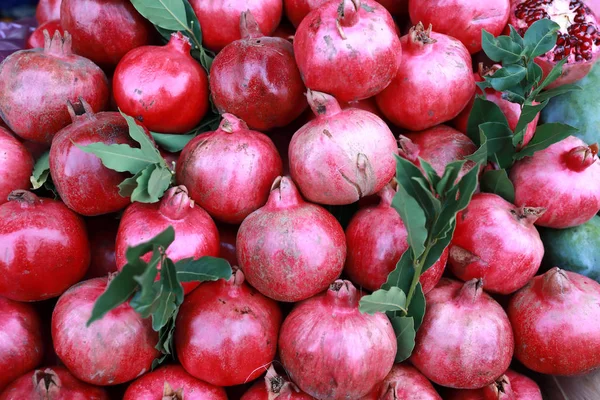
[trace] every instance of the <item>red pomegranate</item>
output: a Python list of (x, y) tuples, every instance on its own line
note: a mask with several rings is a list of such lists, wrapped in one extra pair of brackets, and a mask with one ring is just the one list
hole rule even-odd
[[(349, 108), (354, 108), (370, 112), (370, 113), (374, 114), (383, 119), (384, 118), (383, 114), (379, 111), (374, 96), (366, 99), (356, 101), (346, 102), (342, 102), (338, 103), (342, 110), (345, 110)], [(318, 114), (315, 114), (312, 109), (308, 108), (299, 119), (303, 119), (303, 123), (298, 128), (310, 121), (315, 120), (318, 116)]]
[(56, 20), (60, 19), (60, 14), (61, 0), (40, 0), (37, 6), (36, 11), (36, 18), (39, 25), (45, 24), (47, 22), (52, 20)]
[(64, 35), (64, 31), (60, 24), (60, 20), (56, 19), (54, 20), (50, 20), (40, 25), (35, 30), (28, 38), (26, 42), (25, 49), (44, 48), (45, 44), (44, 30), (47, 30), (50, 35), (54, 35), (55, 31), (59, 31), (61, 35)]
[(414, 131), (424, 130), (455, 118), (465, 107), (475, 92), (476, 87), (472, 71), (470, 54), (465, 46), (457, 40), (449, 36), (431, 31), (431, 25), (427, 29), (420, 23), (410, 29), (409, 33), (401, 38), (403, 53), (402, 63), (390, 85), (382, 92), (376, 96), (377, 104), (384, 115), (393, 123), (402, 128)]
[(542, 400), (541, 391), (537, 384), (531, 379), (509, 369), (499, 378), (493, 383), (481, 389), (453, 389), (447, 390), (445, 400)]
[(443, 400), (436, 391), (430, 381), (415, 368), (407, 364), (396, 364), (382, 383), (373, 391), (362, 400), (394, 400), (398, 399), (439, 400)]
[(239, 227), (237, 226), (225, 224), (218, 224), (218, 229), (220, 241), (220, 248), (219, 257), (225, 259), (232, 265), (239, 265), (236, 254), (236, 240), (237, 232)]
[(67, 106), (68, 101), (75, 103), (83, 98), (95, 112), (104, 110), (108, 102), (109, 91), (107, 79), (103, 72), (90, 61), (71, 52), (71, 36), (66, 32), (64, 37), (55, 31), (52, 39), (45, 33), (45, 45), (43, 49), (24, 50), (12, 54), (0, 64), (0, 117), (4, 120), (11, 130), (24, 139), (49, 144), (56, 133), (71, 122)]
[(241, 400), (272, 400), (276, 399), (285, 400), (314, 400), (313, 397), (301, 391), (296, 385), (277, 373), (272, 365), (271, 365), (266, 374), (264, 380), (258, 380), (251, 388), (247, 390), (241, 398)]
[(100, 277), (107, 277), (109, 274), (117, 271), (117, 265), (115, 255), (115, 245), (119, 221), (116, 217), (110, 216), (100, 216), (102, 217), (87, 218), (86, 221), (87, 230), (90, 242), (91, 252), (91, 262), (85, 277), (88, 279)]
[(543, 207), (547, 210), (535, 223), (540, 226), (560, 229), (580, 225), (591, 219), (600, 209), (600, 186), (593, 183), (600, 181), (600, 164), (597, 157), (598, 145), (587, 146), (581, 139), (571, 136), (515, 163), (510, 172), (510, 178), (515, 188), (515, 205), (520, 206)]
[(294, 39), (294, 52), (297, 64), (306, 86), (312, 90), (326, 92), (344, 102), (359, 100), (374, 96), (388, 86), (395, 75), (400, 64), (402, 51), (393, 20), (385, 8), (373, 0), (330, 0), (307, 15), (298, 27)]
[[(301, 22), (306, 16), (310, 12), (328, 1), (329, 0), (283, 0), (285, 14), (295, 27), (299, 26)], [(378, 3), (385, 7), (390, 14), (394, 16), (399, 15), (406, 15), (408, 12), (408, 0), (377, 0)]]
[(30, 177), (32, 173), (34, 162), (32, 157), (23, 144), (16, 139), (8, 130), (0, 127), (0, 205), (6, 202), (9, 194), (14, 190), (20, 189), (24, 190), (30, 188)]
[(346, 251), (343, 229), (333, 215), (321, 207), (304, 201), (292, 181), (287, 177), (278, 177), (273, 184), (267, 204), (247, 217), (241, 225), (237, 235), (236, 251), (240, 266), (250, 284), (263, 294), (278, 301), (295, 302), (306, 299), (326, 289), (342, 272)]

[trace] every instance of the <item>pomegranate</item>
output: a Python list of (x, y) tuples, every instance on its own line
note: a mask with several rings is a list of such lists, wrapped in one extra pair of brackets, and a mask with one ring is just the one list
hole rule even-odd
[(140, 120), (150, 131), (168, 133), (184, 133), (193, 129), (202, 119), (208, 109), (208, 79), (203, 67), (190, 55), (191, 41), (180, 32), (172, 34), (169, 43), (165, 46), (144, 46), (133, 49), (122, 58), (115, 71), (113, 79), (113, 92), (117, 105), (121, 111)]
[(178, 359), (188, 373), (213, 385), (224, 386), (237, 385), (254, 380), (263, 373), (263, 369), (271, 363), (276, 353), (278, 335), (282, 317), (281, 312), (276, 302), (263, 296), (244, 282), (244, 274), (238, 269), (229, 280), (203, 283), (198, 289), (186, 296), (177, 316), (175, 335), (175, 340)]
[(30, 186), (30, 177), (32, 173), (34, 163), (32, 157), (23, 144), (16, 139), (11, 133), (0, 126), (0, 205), (6, 202), (8, 196), (13, 190), (22, 189), (28, 189)]
[(101, 277), (107, 277), (109, 273), (116, 272), (117, 268), (115, 253), (115, 245), (119, 221), (116, 217), (109, 217), (104, 216), (86, 219), (87, 230), (90, 242), (91, 252), (91, 262), (88, 270), (86, 274), (86, 279)]
[[(303, 19), (308, 15), (308, 13), (325, 3), (329, 0), (283, 0), (285, 14), (295, 27), (298, 27)], [(378, 3), (385, 7), (391, 15), (406, 15), (408, 12), (408, 0), (377, 0)]]
[[(159, 203), (150, 204), (135, 202), (128, 206), (122, 216), (117, 235), (115, 248), (116, 264), (120, 271), (127, 262), (126, 253), (128, 248), (150, 240), (171, 225), (175, 231), (175, 241), (167, 248), (166, 255), (175, 262), (188, 258), (198, 259), (204, 256), (219, 257), (219, 236), (216, 225), (207, 213), (201, 208), (195, 205), (188, 195), (188, 189), (184, 186), (177, 186), (169, 189)], [(184, 282), (183, 287), (186, 294), (198, 286), (199, 282)], [(150, 261), (151, 253), (147, 253), (143, 258), (146, 262)]]
[(535, 62), (541, 67), (546, 77), (559, 60), (567, 58), (567, 62), (563, 67), (562, 75), (546, 88), (551, 88), (578, 81), (588, 74), (600, 54), (600, 35), (598, 31), (599, 27), (597, 17), (591, 9), (582, 0), (511, 0), (511, 14), (508, 23), (513, 26), (522, 34), (535, 22), (541, 19), (551, 19), (560, 25), (556, 46), (547, 53), (536, 58)]
[(416, 337), (416, 345), (410, 360), (413, 365), (428, 378), (439, 385), (453, 388), (474, 389), (489, 385), (505, 372), (511, 361), (514, 348), (514, 339), (510, 323), (506, 314), (500, 305), (482, 290), (482, 280), (474, 279), (463, 284), (443, 277), (438, 286), (426, 295), (427, 311)]
[(142, 376), (130, 384), (122, 400), (145, 400), (168, 399), (179, 400), (228, 400), (224, 389), (209, 384), (199, 380), (190, 375), (179, 365), (167, 365)]
[(400, 64), (402, 51), (393, 20), (388, 12), (378, 3), (372, 0), (330, 0), (307, 15), (298, 27), (294, 39), (294, 52), (299, 70), (307, 87), (311, 89), (328, 93), (345, 102), (364, 99), (376, 95), (389, 85), (396, 73)]
[(247, 217), (241, 225), (237, 235), (236, 251), (240, 266), (250, 284), (263, 294), (278, 301), (295, 302), (306, 299), (326, 289), (341, 274), (346, 254), (346, 248), (343, 229), (333, 215), (321, 207), (304, 201), (292, 181), (287, 177), (278, 177), (273, 184), (267, 204)]
[(0, 117), (4, 120), (11, 130), (24, 139), (49, 144), (56, 133), (71, 122), (67, 106), (67, 101), (76, 102), (82, 97), (95, 112), (104, 110), (108, 102), (109, 91), (107, 79), (103, 72), (90, 61), (71, 53), (71, 36), (66, 31), (64, 37), (55, 31), (52, 39), (44, 30), (45, 42), (44, 48), (19, 51), (10, 55), (0, 65)]
[(430, 381), (413, 367), (407, 364), (396, 364), (385, 379), (377, 388), (362, 400), (387, 400), (404, 399), (433, 400), (443, 400), (436, 391)]
[(183, 150), (177, 163), (177, 182), (188, 187), (192, 198), (214, 218), (225, 223), (239, 223), (252, 212), (265, 204), (268, 197), (270, 185), (276, 177), (282, 173), (282, 161), (272, 141), (264, 134), (249, 129), (245, 122), (230, 114), (224, 114), (219, 127), (216, 131), (201, 134), (188, 143)]
[(409, 33), (401, 38), (403, 53), (402, 63), (390, 85), (375, 97), (382, 113), (393, 123), (404, 129), (418, 131), (426, 129), (453, 119), (465, 108), (475, 92), (476, 85), (473, 76), (469, 51), (461, 42), (449, 36), (431, 31), (431, 25), (427, 29), (420, 23), (410, 29)]
[(397, 348), (395, 333), (387, 317), (380, 313), (371, 315), (360, 313), (358, 306), (360, 296), (355, 287), (348, 281), (337, 280), (324, 292), (298, 304), (284, 321), (279, 339), (279, 352), (282, 363), (292, 379), (303, 391), (316, 398), (337, 400), (363, 397), (385, 378), (392, 368)]
[(57, 31), (59, 31), (61, 35), (64, 35), (64, 31), (60, 24), (60, 20), (56, 19), (57, 20), (50, 20), (40, 25), (29, 37), (26, 42), (25, 49), (40, 48), (44, 48), (45, 44), (44, 30), (47, 30), (50, 35), (52, 35)]
[(95, 303), (107, 288), (108, 278), (95, 278), (75, 284), (59, 298), (52, 315), (52, 337), (56, 353), (62, 362), (76, 378), (88, 383), (102, 386), (119, 384), (132, 380), (150, 370), (153, 359), (160, 355), (154, 347), (158, 341), (158, 334), (152, 330), (152, 319), (143, 319), (126, 303), (120, 305), (106, 314), (103, 318), (86, 327)]
[(267, 372), (264, 380), (258, 380), (241, 398), (241, 400), (272, 400), (276, 399), (285, 400), (313, 400), (313, 397), (303, 392), (293, 383), (287, 380), (284, 376), (278, 375), (273, 366), (271, 366)]
[(295, 62), (292, 44), (286, 39), (267, 37), (263, 34), (251, 13), (245, 12), (241, 15), (240, 29), (242, 38), (227, 45), (215, 58), (211, 68), (210, 87), (214, 103), (220, 113), (231, 113), (244, 120), (250, 128), (263, 131), (278, 127), (286, 126), (299, 116), (307, 107), (306, 99), (304, 95), (305, 88)]
[(281, 19), (283, 6), (281, 0), (216, 0), (212, 1), (194, 0), (189, 1), (198, 18), (202, 29), (202, 45), (212, 50), (217, 52), (235, 40), (239, 40), (242, 36), (240, 29), (240, 17), (243, 12), (248, 11), (253, 15), (257, 22), (261, 31), (266, 35), (270, 35), (275, 31), (279, 24)]
[(535, 153), (532, 157), (528, 157), (516, 162), (509, 173), (515, 188), (515, 205), (520, 206), (526, 204), (530, 206), (546, 208), (546, 212), (536, 221), (536, 225), (560, 229), (580, 225), (591, 219), (600, 209), (600, 186), (591, 183), (600, 181), (600, 164), (597, 155), (598, 145), (587, 146), (581, 139), (571, 136), (563, 140)]
[(0, 295), (16, 301), (38, 301), (58, 296), (83, 277), (89, 265), (90, 259), (90, 248), (83, 220), (59, 201), (38, 197), (33, 193), (23, 190), (15, 190), (8, 197), (8, 202), (0, 206), (0, 252), (3, 256), (0, 260)]
[(87, 384), (79, 381), (64, 367), (56, 366), (32, 371), (22, 376), (13, 382), (5, 391), (0, 394), (0, 400), (20, 400), (24, 399), (33, 400), (110, 400), (110, 398), (104, 389)]
[(541, 373), (555, 375), (574, 375), (583, 374), (600, 366), (600, 332), (597, 327), (600, 316), (600, 284), (584, 276), (555, 267), (544, 274), (533, 278), (529, 284), (512, 297), (507, 311), (514, 331), (515, 339), (515, 357), (528, 368)]
[(295, 133), (289, 146), (289, 161), (291, 175), (305, 197), (309, 200), (317, 203), (331, 205), (341, 205), (353, 203), (361, 198), (378, 192), (391, 180), (395, 173), (395, 160), (394, 156), (397, 152), (396, 140), (384, 121), (372, 113), (354, 108), (342, 110), (335, 98), (327, 94), (308, 90), (307, 94), (308, 102), (317, 118), (307, 123)]
[(509, 369), (499, 378), (493, 383), (481, 389), (453, 389), (447, 390), (446, 400), (542, 400), (541, 390), (534, 381), (527, 377), (517, 373)]
[(231, 225), (221, 224), (218, 225), (218, 229), (220, 241), (220, 248), (219, 257), (226, 259), (231, 265), (238, 265), (236, 253), (236, 240), (237, 232), (239, 227)]
[(36, 11), (36, 18), (39, 25), (45, 24), (47, 22), (52, 20), (56, 20), (60, 19), (60, 14), (61, 0), (40, 0), (37, 6)]
[[(344, 102), (338, 103), (342, 110), (350, 108), (354, 108), (364, 110), (376, 115), (382, 119), (385, 117), (381, 113), (378, 108), (374, 96), (366, 99), (355, 101), (348, 102)], [(307, 109), (301, 117), (304, 117), (304, 123), (297, 128), (299, 128), (306, 123), (310, 121), (314, 120), (319, 116), (314, 113), (312, 109)]]

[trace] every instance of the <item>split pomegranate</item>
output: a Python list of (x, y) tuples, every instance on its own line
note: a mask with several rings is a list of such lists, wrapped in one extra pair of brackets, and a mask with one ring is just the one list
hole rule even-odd
[(34, 162), (32, 157), (23, 144), (16, 139), (11, 133), (0, 126), (0, 205), (6, 202), (8, 196), (13, 190), (22, 189), (24, 190), (30, 188), (30, 177), (32, 173)]
[(326, 289), (341, 274), (346, 254), (346, 247), (343, 229), (333, 215), (321, 207), (304, 201), (292, 181), (287, 177), (278, 177), (273, 184), (267, 204), (247, 217), (240, 226), (237, 237), (237, 257), (249, 283), (263, 294), (278, 301), (295, 302), (306, 299)]
[(454, 389), (448, 390), (446, 400), (542, 400), (541, 390), (534, 381), (527, 377), (509, 369), (499, 378), (492, 384), (480, 389)]
[(454, 275), (465, 281), (475, 278), (483, 279), (485, 290), (495, 293), (508, 294), (521, 288), (535, 275), (541, 264), (544, 252), (544, 247), (534, 223), (544, 213), (544, 209), (524, 206), (517, 207), (495, 194), (487, 193), (480, 193), (474, 195), (467, 208), (459, 213), (456, 218), (456, 226), (449, 250), (449, 267)]
[(115, 244), (119, 222), (118, 218), (111, 216), (94, 217), (86, 219), (87, 230), (90, 242), (91, 254), (91, 262), (88, 270), (86, 274), (86, 279), (101, 277), (107, 277), (109, 273), (116, 272), (117, 268), (115, 253)]
[(394, 124), (407, 130), (418, 131), (426, 129), (453, 119), (464, 109), (475, 92), (476, 85), (473, 76), (469, 51), (461, 42), (449, 36), (431, 31), (431, 25), (427, 29), (420, 23), (410, 29), (409, 33), (401, 38), (403, 53), (402, 63), (390, 85), (376, 96), (377, 104), (384, 115)]
[(440, 385), (453, 388), (474, 389), (489, 385), (504, 373), (510, 364), (514, 348), (513, 333), (507, 315), (498, 303), (483, 291), (482, 281), (477, 279), (462, 283), (443, 278), (437, 286), (426, 295), (427, 311), (416, 337), (416, 345), (410, 360), (413, 365), (429, 379)]
[(57, 20), (50, 20), (40, 25), (29, 37), (26, 42), (25, 49), (40, 48), (44, 48), (45, 44), (44, 30), (47, 30), (50, 35), (54, 35), (55, 31), (59, 31), (62, 36), (65, 33), (60, 24), (60, 20), (56, 19)]
[(344, 102), (359, 100), (374, 96), (388, 86), (398, 70), (402, 57), (402, 51), (393, 20), (385, 8), (373, 0), (330, 0), (306, 16), (298, 27), (294, 39), (294, 52), (297, 64), (306, 86), (310, 89), (325, 92)]
[(241, 398), (241, 400), (272, 400), (276, 399), (285, 400), (314, 400), (313, 397), (303, 392), (293, 383), (289, 381), (283, 376), (277, 374), (277, 373), (272, 365), (268, 370), (264, 379), (256, 382)]
[(306, 109), (305, 87), (295, 62), (292, 44), (287, 39), (264, 36), (251, 13), (243, 12), (241, 18), (240, 26), (241, 38), (226, 46), (215, 58), (211, 68), (210, 79), (211, 94), (215, 105), (220, 113), (230, 113), (245, 121), (250, 128), (263, 131), (288, 125)]
[(45, 32), (45, 48), (19, 51), (6, 58), (0, 66), (0, 116), (12, 131), (24, 139), (49, 144), (56, 133), (71, 122), (67, 106), (68, 101), (75, 103), (82, 97), (95, 112), (104, 110), (108, 102), (109, 91), (107, 79), (103, 72), (90, 61), (71, 52), (71, 35), (65, 31), (64, 39), (57, 31), (52, 38)]
[(201, 134), (188, 143), (183, 150), (177, 163), (177, 182), (189, 188), (190, 196), (215, 219), (228, 223), (240, 223), (252, 212), (265, 204), (268, 197), (270, 184), (282, 173), (282, 161), (272, 141), (264, 134), (249, 129), (245, 122), (230, 114), (224, 114), (219, 127), (216, 131)]
[(433, 400), (443, 400), (436, 391), (430, 381), (415, 368), (407, 364), (396, 364), (382, 383), (371, 393), (362, 400), (389, 400), (404, 399)]
[(262, 295), (244, 282), (244, 274), (239, 270), (234, 270), (233, 276), (227, 281), (206, 282), (186, 297), (179, 311), (176, 323), (175, 340), (178, 359), (188, 373), (201, 380), (219, 386), (230, 386), (242, 384), (254, 380), (263, 373), (263, 368), (268, 367), (275, 357), (277, 345), (277, 339), (282, 317), (280, 309), (276, 302)]
[(36, 19), (39, 25), (45, 24), (47, 22), (52, 20), (56, 20), (60, 19), (60, 9), (62, 0), (40, 0), (37, 6), (36, 11)]
[(527, 157), (515, 163), (510, 172), (510, 178), (515, 188), (515, 205), (520, 206), (543, 207), (547, 210), (535, 223), (540, 226), (560, 229), (580, 225), (591, 219), (600, 209), (600, 186), (593, 183), (600, 181), (600, 164), (597, 157), (598, 145), (587, 146), (581, 139), (571, 136), (565, 139), (537, 152), (531, 157)]
[(338, 400), (363, 397), (373, 390), (387, 375), (392, 368), (397, 348), (396, 339), (393, 328), (385, 314), (362, 314), (358, 307), (360, 295), (350, 281), (336, 280), (328, 290), (298, 304), (284, 321), (279, 339), (279, 352), (281, 360), (290, 377), (303, 391), (316, 398)]
[(119, 384), (132, 380), (150, 370), (153, 360), (160, 354), (155, 348), (158, 341), (158, 333), (152, 330), (152, 319), (143, 319), (126, 303), (122, 304), (110, 311), (101, 319), (94, 322), (88, 327), (87, 322), (97, 299), (107, 288), (108, 278), (96, 278), (75, 284), (59, 298), (52, 315), (52, 337), (56, 353), (62, 362), (76, 378), (88, 383), (102, 386)]
[(113, 93), (117, 105), (121, 111), (140, 120), (150, 131), (166, 133), (185, 133), (196, 127), (208, 110), (208, 79), (203, 67), (190, 55), (191, 41), (180, 32), (172, 34), (169, 43), (165, 46), (144, 46), (133, 49), (122, 58), (115, 71), (113, 78)]
[(545, 77), (559, 61), (567, 58), (567, 62), (563, 67), (562, 75), (547, 88), (551, 88), (578, 81), (588, 74), (600, 54), (600, 35), (597, 17), (591, 9), (582, 0), (512, 0), (511, 14), (508, 22), (522, 34), (535, 22), (541, 19), (551, 19), (560, 25), (560, 29), (555, 47), (544, 55), (537, 57), (535, 61), (542, 69)]
[(508, 314), (515, 334), (515, 357), (528, 368), (537, 372), (554, 375), (574, 375), (583, 374), (600, 366), (600, 332), (597, 327), (600, 316), (600, 284), (584, 276), (555, 267), (544, 274), (536, 277), (524, 288), (513, 296), (508, 307)]
[(391, 180), (395, 173), (395, 161), (394, 154), (397, 154), (397, 144), (393, 134), (382, 119), (369, 112), (354, 108), (342, 110), (339, 104), (333, 96), (309, 90), (307, 94), (308, 102), (317, 118), (307, 123), (295, 133), (289, 146), (289, 162), (291, 175), (302, 193), (309, 200), (320, 204), (337, 205), (350, 204), (365, 196), (378, 192)]

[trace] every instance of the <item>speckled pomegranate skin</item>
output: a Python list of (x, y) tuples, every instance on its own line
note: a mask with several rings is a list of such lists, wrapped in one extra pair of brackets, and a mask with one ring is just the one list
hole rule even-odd
[(34, 165), (34, 161), (31, 155), (24, 145), (20, 142), (6, 129), (0, 127), (0, 205), (5, 203), (10, 192), (20, 189), (25, 190), (30, 188), (30, 178)]
[(391, 371), (381, 384), (376, 387), (377, 388), (361, 400), (393, 400), (397, 399), (430, 400), (443, 400), (436, 391), (430, 381), (415, 368), (408, 364), (395, 364)]

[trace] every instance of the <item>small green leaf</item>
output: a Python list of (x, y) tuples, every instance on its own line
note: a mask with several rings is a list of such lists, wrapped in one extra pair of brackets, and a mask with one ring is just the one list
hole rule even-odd
[(184, 4), (182, 0), (131, 0), (132, 5), (134, 6), (139, 13), (155, 25), (169, 30), (176, 31), (184, 30), (187, 26), (186, 22), (186, 13)]
[(161, 285), (159, 281), (155, 281), (150, 287), (150, 290), (143, 295), (142, 295), (141, 291), (136, 291), (129, 303), (132, 308), (143, 318), (149, 318), (152, 314), (157, 308), (160, 302)]
[(137, 180), (140, 176), (144, 170), (143, 170), (132, 176), (134, 177), (127, 178), (124, 180), (118, 185), (119, 189), (119, 195), (122, 197), (130, 197), (137, 186)]
[(152, 135), (158, 145), (167, 151), (172, 152), (179, 152), (197, 135), (193, 134), (165, 134), (152, 132)]
[(433, 204), (431, 203), (428, 189), (424, 189), (417, 179), (420, 179), (425, 182), (426, 178), (423, 174), (423, 172), (411, 162), (397, 155), (396, 156), (396, 178), (398, 182), (398, 186), (401, 186), (407, 194), (415, 200), (422, 212), (424, 212), (426, 216), (431, 217), (435, 214), (435, 209)]
[(175, 265), (177, 273), (177, 277), (180, 282), (194, 282), (215, 281), (221, 279), (228, 280), (232, 274), (232, 270), (229, 262), (225, 259), (207, 256), (205, 256), (195, 260), (192, 258), (188, 258), (178, 261)]
[(153, 163), (160, 163), (164, 161), (158, 150), (154, 144), (141, 126), (138, 125), (135, 119), (127, 115), (122, 112), (120, 112), (125, 119), (128, 125), (130, 137), (136, 141), (140, 145), (140, 149), (145, 156), (153, 160)]
[(131, 195), (131, 202), (150, 203), (154, 203), (159, 201), (158, 196), (153, 196), (149, 191), (149, 184), (150, 178), (156, 169), (162, 168), (158, 164), (153, 164), (142, 170), (136, 180), (136, 186)]
[(509, 37), (510, 37), (513, 42), (518, 44), (519, 46), (524, 47), (524, 43), (523, 39), (517, 31), (512, 25), (509, 25), (510, 33)]
[(543, 76), (543, 72), (540, 66), (538, 65), (532, 60), (528, 63), (527, 68), (527, 74), (526, 78), (527, 82), (527, 86), (526, 91), (530, 91), (534, 87), (538, 85), (541, 80)]
[(380, 289), (374, 292), (370, 295), (363, 296), (360, 300), (359, 309), (361, 313), (374, 314), (378, 312), (384, 313), (389, 311), (396, 312), (406, 312), (406, 295), (399, 287), (392, 287), (389, 289)]
[(526, 97), (524, 88), (515, 86), (511, 90), (507, 90), (503, 91), (502, 96), (504, 98), (508, 101), (513, 103), (522, 104), (526, 101)]
[(174, 240), (175, 236), (174, 227), (170, 226), (163, 231), (151, 239), (135, 246), (128, 247), (126, 251), (126, 259), (129, 264), (137, 264), (141, 262), (140, 258), (149, 252), (153, 250), (155, 245), (160, 246), (164, 249), (168, 248)]
[(479, 129), (484, 133), (487, 138), (488, 157), (491, 161), (495, 162), (502, 168), (507, 168), (511, 166), (513, 161), (512, 157), (515, 153), (515, 149), (512, 143), (513, 134), (509, 127), (501, 123), (490, 122), (479, 125)]
[(429, 216), (434, 217), (440, 211), (441, 205), (440, 201), (435, 196), (432, 192), (429, 181), (422, 178), (413, 177), (412, 179), (421, 187), (424, 193), (428, 199), (428, 203), (424, 206), (430, 209), (434, 212)]
[(535, 105), (527, 104), (523, 105), (522, 111), (515, 129), (515, 133), (512, 140), (513, 145), (516, 146), (522, 143), (524, 138), (525, 133), (529, 123), (531, 123), (539, 114), (543, 108), (547, 105), (547, 101), (540, 104)]
[(419, 157), (419, 164), (426, 174), (431, 185), (435, 188), (441, 178), (440, 177), (435, 170), (432, 165), (425, 160)]
[(535, 101), (539, 102), (543, 102), (557, 96), (568, 93), (572, 91), (580, 91), (583, 89), (579, 86), (574, 84), (565, 84), (567, 85), (562, 85), (558, 87), (546, 90), (542, 92), (535, 97)]
[(556, 123), (546, 123), (537, 127), (534, 137), (527, 145), (514, 155), (514, 160), (519, 160), (532, 155), (536, 152), (545, 149), (551, 145), (560, 141), (575, 133), (579, 130), (566, 124)]
[(439, 260), (441, 256), (444, 251), (448, 246), (452, 238), (455, 227), (455, 218), (450, 218), (452, 219), (448, 220), (446, 225), (442, 224), (439, 235), (437, 234), (438, 239), (435, 242), (430, 249), (424, 264), (424, 268), (422, 269), (422, 273), (424, 273)]
[(407, 230), (408, 235), (407, 240), (414, 254), (415, 259), (419, 257), (423, 252), (425, 248), (425, 240), (427, 239), (426, 218), (423, 210), (414, 198), (408, 194), (403, 185), (398, 185), (398, 190), (392, 201), (392, 207), (399, 213), (404, 224)]
[(526, 77), (527, 73), (527, 69), (522, 66), (518, 65), (509, 65), (502, 68), (497, 71), (491, 76), (486, 76), (485, 80), (490, 82), (491, 86), (497, 91), (503, 91), (511, 88), (517, 85)]
[(482, 32), (482, 47), (486, 55), (492, 60), (498, 62), (502, 62), (504, 66), (515, 63), (521, 60), (521, 55), (523, 48), (518, 42), (514, 42), (509, 36), (503, 36), (495, 37), (484, 29)]
[(146, 168), (149, 164), (153, 164), (155, 161), (154, 157), (149, 157), (143, 153), (141, 149), (133, 148), (126, 144), (117, 144), (107, 145), (99, 142), (83, 146), (74, 143), (78, 148), (87, 153), (93, 154), (99, 158), (104, 166), (112, 170), (119, 172), (128, 172), (135, 174)]
[(556, 64), (554, 66), (550, 72), (542, 82), (532, 93), (532, 97), (536, 99), (543, 89), (552, 83), (561, 76), (563, 67), (568, 60), (568, 58), (563, 58), (565, 59), (561, 60)]
[(30, 179), (31, 184), (33, 189), (36, 190), (43, 186), (47, 179), (49, 175), (50, 170), (49, 163), (49, 150), (41, 155), (36, 161)]
[(156, 306), (151, 315), (152, 317), (152, 327), (154, 331), (158, 331), (166, 325), (172, 317), (179, 307), (176, 303), (177, 299), (177, 295), (173, 292), (167, 290), (164, 286), (160, 286), (159, 296), (158, 297)]
[(415, 342), (416, 332), (414, 326), (414, 319), (411, 317), (405, 317), (397, 316), (389, 319), (396, 335), (397, 343), (397, 351), (395, 361), (397, 364), (409, 358), (413, 351), (415, 346)]
[(159, 339), (157, 345), (154, 347), (163, 354), (153, 361), (152, 366), (153, 370), (166, 360), (170, 355), (174, 354), (174, 335), (176, 318), (178, 313), (178, 309), (176, 309), (172, 316), (164, 326), (159, 331)]
[(497, 194), (511, 203), (514, 203), (515, 195), (515, 191), (514, 186), (510, 180), (505, 169), (498, 170), (491, 170), (484, 173), (481, 179), (481, 190), (484, 192)]
[(479, 145), (480, 137), (481, 139), (479, 126), (484, 123), (493, 122), (502, 123), (508, 127), (508, 123), (506, 117), (497, 104), (496, 104), (481, 97), (476, 97), (473, 104), (472, 110), (469, 117), (467, 130), (467, 134), (475, 144)]
[(436, 192), (439, 194), (444, 194), (448, 189), (454, 185), (456, 180), (466, 161), (467, 160), (459, 160), (447, 164), (443, 175), (441, 179), (436, 188)]
[(544, 54), (551, 50), (556, 45), (557, 37), (557, 33), (561, 26), (549, 19), (540, 19), (532, 24), (525, 33), (523, 38), (527, 51), (528, 58), (531, 59)]
[(152, 301), (155, 295), (154, 288), (155, 279), (158, 274), (158, 266), (161, 260), (162, 255), (161, 253), (160, 246), (154, 245), (154, 248), (152, 256), (144, 272), (133, 278), (138, 284), (141, 290), (135, 295), (139, 295), (138, 301), (141, 303)]
[(177, 270), (174, 263), (170, 258), (166, 258), (162, 264), (160, 281), (167, 290), (174, 293), (176, 296), (176, 300), (178, 305), (183, 304), (184, 291), (180, 281), (179, 282), (178, 277)]
[(477, 164), (485, 164), (488, 159), (487, 138), (482, 130), (480, 133), (480, 141), (479, 139), (480, 146), (474, 153), (464, 158), (467, 160), (473, 161)]
[(418, 283), (408, 308), (408, 312), (407, 316), (412, 317), (414, 321), (414, 328), (417, 332), (420, 327), (424, 317), (426, 309), (426, 303), (425, 296), (423, 292), (421, 283)]
[(408, 293), (415, 272), (413, 264), (414, 260), (412, 251), (405, 251), (396, 265), (395, 269), (389, 273), (386, 282), (382, 285), (382, 289), (390, 289), (393, 287), (399, 287), (404, 293)]
[(158, 200), (164, 193), (169, 187), (173, 178), (173, 174), (168, 168), (161, 166), (157, 166), (152, 172), (149, 178), (148, 183), (148, 193), (150, 198)]

